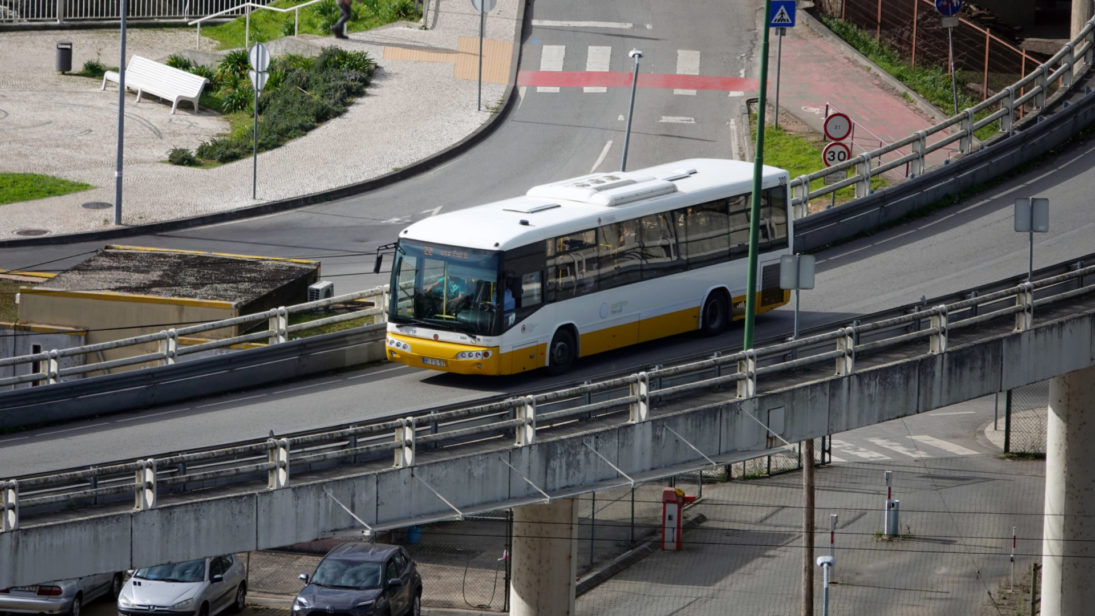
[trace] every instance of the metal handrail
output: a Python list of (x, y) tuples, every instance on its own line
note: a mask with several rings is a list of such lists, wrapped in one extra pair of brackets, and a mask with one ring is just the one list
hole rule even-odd
[(300, 4), (285, 8), (274, 7), (248, 1), (221, 11), (187, 22), (187, 25), (196, 25), (196, 49), (200, 49), (202, 23), (223, 16), (236, 13), (241, 10), (245, 10), (245, 49), (250, 47), (249, 40), (250, 18), (253, 7), (282, 13), (294, 12), (294, 37), (299, 35), (299, 12), (301, 8), (315, 4), (323, 0), (309, 0)]

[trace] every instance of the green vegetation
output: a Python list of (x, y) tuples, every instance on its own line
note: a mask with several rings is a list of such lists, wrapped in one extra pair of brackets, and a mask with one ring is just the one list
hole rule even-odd
[[(268, 10), (256, 10), (252, 12), (250, 26), (250, 42), (264, 42), (287, 36), (292, 36), (296, 27), (301, 34), (331, 35), (330, 29), (340, 15), (335, 0), (322, 0), (299, 10), (299, 23), (296, 22), (296, 11), (280, 12)], [(359, 0), (352, 3), (352, 17), (347, 26), (347, 32), (364, 31), (398, 21), (417, 21), (420, 16), (413, 0)], [(203, 29), (203, 34), (217, 41), (222, 49), (239, 48), (245, 46), (245, 19), (241, 17), (231, 22)], [(284, 9), (301, 4), (300, 0), (277, 0), (268, 6)]]
[(89, 60), (85, 62), (81, 71), (75, 74), (79, 76), (94, 78), (102, 78), (104, 74), (107, 70), (112, 70), (117, 71), (117, 67), (110, 68), (106, 67), (103, 63), (97, 60)]
[[(267, 83), (258, 102), (258, 151), (270, 150), (305, 134), (320, 124), (345, 112), (346, 108), (354, 99), (363, 95), (377, 65), (365, 52), (349, 51), (336, 47), (326, 47), (316, 58), (288, 55), (272, 59)], [(193, 154), (184, 148), (174, 148), (169, 154), (169, 161), (175, 164), (204, 165), (211, 162), (224, 163), (250, 156), (252, 151), (254, 92), (247, 75), (248, 60), (246, 51), (238, 50), (228, 54), (215, 69), (191, 64), (188, 59), (177, 56), (170, 57), (167, 64), (209, 77), (212, 85), (202, 97), (202, 104), (226, 114), (232, 127), (230, 133), (202, 143)]]
[(14, 299), (21, 283), (9, 280), (0, 280), (0, 322), (16, 322), (18, 314), (17, 308)]
[(89, 189), (91, 185), (40, 174), (0, 173), (0, 205), (10, 203), (26, 201), (62, 195)]
[[(828, 28), (882, 69), (950, 116), (954, 106), (954, 93), (950, 74), (939, 67), (925, 68), (911, 65), (896, 49), (856, 26), (822, 14), (821, 19)], [(968, 95), (968, 84), (980, 85), (980, 82), (964, 71), (956, 71), (958, 107), (961, 111), (981, 102)], [(1000, 130), (997, 121), (976, 132), (977, 137), (982, 140), (990, 138)], [(988, 113), (980, 113), (977, 117), (984, 117)]]

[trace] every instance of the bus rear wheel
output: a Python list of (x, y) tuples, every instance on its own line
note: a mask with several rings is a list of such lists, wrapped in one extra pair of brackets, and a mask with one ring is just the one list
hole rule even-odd
[(554, 375), (565, 373), (572, 367), (577, 355), (577, 347), (574, 334), (568, 329), (563, 328), (556, 332), (548, 349), (548, 372)]
[(702, 333), (707, 336), (712, 336), (721, 333), (729, 325), (729, 302), (725, 294), (719, 290), (711, 293), (705, 302), (701, 314), (702, 321), (701, 328)]

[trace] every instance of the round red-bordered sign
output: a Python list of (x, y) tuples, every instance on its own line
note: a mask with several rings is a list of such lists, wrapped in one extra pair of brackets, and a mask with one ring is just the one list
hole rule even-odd
[(840, 141), (846, 138), (850, 135), (852, 127), (852, 123), (849, 117), (845, 114), (839, 112), (835, 112), (827, 117), (824, 123), (824, 131), (826, 138), (832, 141)]
[(823, 163), (828, 167), (845, 162), (851, 158), (851, 152), (849, 147), (845, 144), (838, 141), (834, 141), (826, 146), (823, 151)]

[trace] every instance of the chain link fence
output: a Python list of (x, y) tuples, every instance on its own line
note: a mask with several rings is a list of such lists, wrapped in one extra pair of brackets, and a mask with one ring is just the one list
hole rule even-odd
[(1031, 455), (1046, 455), (1046, 446), (1049, 381), (1045, 381), (1024, 387), (1011, 390), (1006, 393), (1004, 453)]

